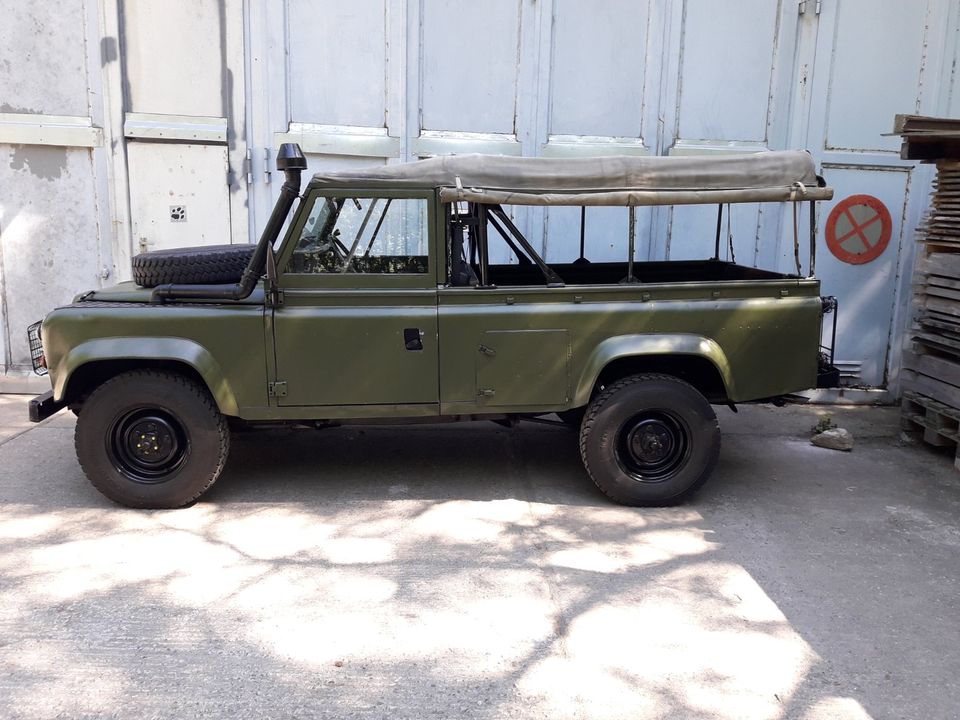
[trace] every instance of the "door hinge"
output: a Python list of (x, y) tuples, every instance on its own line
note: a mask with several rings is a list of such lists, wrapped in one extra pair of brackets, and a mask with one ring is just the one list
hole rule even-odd
[(250, 186), (253, 182), (253, 149), (248, 147), (246, 150), (245, 165), (246, 182)]
[(268, 397), (287, 397), (287, 382), (285, 381), (268, 382)]
[(264, 156), (263, 160), (264, 164), (264, 182), (268, 184), (271, 183), (272, 178), (271, 157), (271, 152), (269, 148), (264, 148)]
[[(798, 7), (798, 13), (802, 15), (806, 13), (808, 2), (808, 0), (800, 0)], [(814, 9), (814, 13), (818, 16), (821, 12), (822, 6), (822, 0), (815, 0)]]

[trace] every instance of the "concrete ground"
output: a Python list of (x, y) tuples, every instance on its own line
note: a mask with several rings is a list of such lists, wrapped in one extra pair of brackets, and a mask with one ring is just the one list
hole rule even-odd
[(540, 425), (513, 432), (490, 424), (236, 435), (231, 460), (219, 484), (194, 507), (176, 511), (133, 511), (111, 505), (86, 482), (72, 452), (73, 417), (65, 412), (38, 426), (27, 426), (25, 396), (0, 396), (0, 717), (235, 718), (245, 717), (320, 718), (960, 718), (960, 479), (949, 456), (900, 443), (896, 409), (864, 408), (829, 409), (858, 439), (852, 454), (813, 448), (806, 439), (822, 408), (744, 407), (738, 416), (719, 408), (724, 444), (717, 472), (694, 502), (671, 510), (628, 509), (611, 505), (593, 488), (581, 469), (573, 433)]

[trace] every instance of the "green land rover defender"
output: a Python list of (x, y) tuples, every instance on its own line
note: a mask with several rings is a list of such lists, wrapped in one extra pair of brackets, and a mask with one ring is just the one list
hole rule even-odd
[[(76, 447), (80, 463), (95, 488), (119, 504), (144, 508), (175, 508), (195, 501), (218, 479), (229, 453), (231, 429), (284, 423), (321, 428), (351, 423), (495, 421), (512, 427), (522, 420), (560, 423), (577, 430), (584, 467), (599, 489), (618, 503), (661, 506), (682, 501), (707, 480), (718, 458), (721, 438), (712, 405), (781, 400), (797, 391), (836, 383), (838, 375), (821, 343), (822, 320), (836, 302), (822, 296), (814, 271), (815, 202), (833, 197), (807, 153), (790, 151), (719, 157), (606, 157), (563, 159), (464, 155), (315, 175), (301, 196), (300, 175), (307, 165), (298, 145), (283, 145), (276, 164), (287, 178), (257, 246), (217, 246), (145, 253), (133, 259), (133, 281), (85, 293), (28, 329), (36, 371), (49, 374), (53, 389), (31, 401), (31, 419), (38, 422), (67, 407), (77, 414)], [(720, 239), (724, 217), (735, 203), (791, 203), (795, 273), (780, 273), (738, 264)], [(653, 214), (686, 204), (718, 207), (712, 258), (677, 261), (635, 261), (638, 227), (647, 238), (665, 224), (649, 221)], [(809, 204), (810, 256), (806, 274), (800, 269), (797, 211)], [(571, 256), (579, 241), (579, 257), (553, 262), (553, 237), (566, 237)], [(549, 224), (552, 251), (541, 253)], [(790, 237), (789, 211), (781, 222)]]

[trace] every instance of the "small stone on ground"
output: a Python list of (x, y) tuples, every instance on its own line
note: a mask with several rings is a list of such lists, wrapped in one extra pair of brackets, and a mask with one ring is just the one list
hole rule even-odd
[(854, 441), (852, 434), (844, 428), (834, 428), (814, 435), (811, 439), (811, 444), (821, 447), (844, 451), (849, 451), (853, 449)]

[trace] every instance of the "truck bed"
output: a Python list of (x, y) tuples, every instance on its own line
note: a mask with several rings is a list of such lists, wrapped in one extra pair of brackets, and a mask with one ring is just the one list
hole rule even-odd
[[(688, 282), (706, 282), (789, 279), (795, 276), (718, 260), (703, 260), (634, 262), (633, 275), (642, 283), (654, 284)], [(596, 285), (617, 284), (626, 278), (628, 268), (626, 262), (586, 262), (582, 263), (548, 263), (565, 283), (571, 285)], [(490, 281), (498, 286), (544, 285), (544, 276), (534, 264), (492, 264), (489, 268)], [(479, 275), (479, 266), (474, 269)]]

